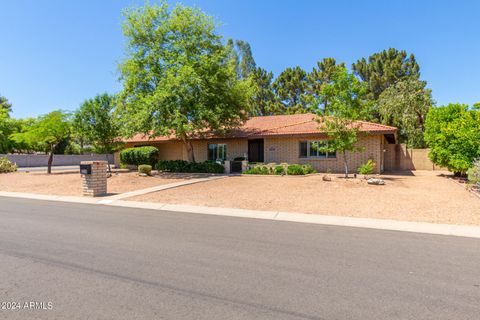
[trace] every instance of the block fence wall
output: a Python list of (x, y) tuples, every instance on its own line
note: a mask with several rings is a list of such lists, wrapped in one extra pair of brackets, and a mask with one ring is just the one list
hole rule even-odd
[[(54, 155), (53, 160), (53, 166), (62, 166), (79, 165), (83, 161), (105, 161), (108, 159), (109, 163), (114, 164), (114, 154), (91, 154), (89, 155)], [(42, 167), (48, 165), (48, 155), (32, 154), (0, 154), (0, 157), (7, 157), (11, 161), (17, 164), (18, 167)]]
[(402, 170), (448, 170), (432, 163), (432, 162), (428, 157), (429, 149), (408, 149), (405, 144), (387, 144), (384, 146), (385, 150), (385, 170), (389, 171)]

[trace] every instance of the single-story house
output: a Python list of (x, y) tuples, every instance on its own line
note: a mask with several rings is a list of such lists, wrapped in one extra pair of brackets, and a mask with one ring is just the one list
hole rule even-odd
[[(329, 139), (327, 135), (319, 130), (319, 125), (314, 114), (302, 114), (252, 117), (240, 127), (225, 136), (218, 136), (200, 137), (192, 140), (195, 159), (198, 162), (209, 160), (232, 160), (236, 158), (244, 157), (251, 162), (302, 164), (310, 164), (317, 170), (321, 172), (343, 172), (344, 168), (342, 156), (336, 153), (321, 152), (315, 147)], [(370, 122), (360, 121), (358, 125), (360, 134), (358, 145), (363, 147), (363, 151), (355, 153), (348, 153), (347, 157), (350, 170), (355, 172), (358, 167), (369, 159), (373, 159), (376, 164), (376, 173), (383, 171), (385, 145), (395, 143), (397, 128)], [(163, 136), (150, 139), (149, 137), (139, 134), (125, 141), (127, 147), (150, 145), (157, 147), (160, 153), (160, 159), (165, 160), (187, 159), (187, 152), (181, 141), (172, 137)]]

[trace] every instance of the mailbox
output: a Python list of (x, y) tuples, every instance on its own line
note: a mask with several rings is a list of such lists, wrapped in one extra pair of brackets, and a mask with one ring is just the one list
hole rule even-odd
[(80, 164), (80, 173), (84, 175), (89, 174), (93, 173), (92, 172), (92, 168), (91, 164)]

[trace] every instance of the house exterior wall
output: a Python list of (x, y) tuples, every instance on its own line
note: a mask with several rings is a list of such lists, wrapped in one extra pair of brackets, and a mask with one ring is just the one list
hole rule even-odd
[[(315, 135), (308, 137), (275, 137), (265, 138), (264, 143), (265, 163), (273, 162), (278, 163), (284, 162), (288, 163), (309, 164), (319, 172), (343, 172), (344, 168), (343, 159), (341, 154), (337, 152), (336, 158), (321, 159), (309, 158), (300, 158), (299, 141), (320, 140)], [(366, 137), (360, 137), (358, 146), (363, 147), (363, 151), (353, 153), (347, 152), (347, 161), (350, 172), (356, 172), (358, 167), (368, 161), (368, 159), (373, 159), (376, 164), (375, 172), (380, 174), (383, 155), (383, 135), (371, 135)]]
[[(248, 139), (210, 139), (208, 140), (196, 140), (192, 142), (193, 146), (194, 154), (196, 161), (201, 162), (208, 160), (208, 144), (227, 144), (227, 160), (232, 160), (237, 157), (248, 156)], [(184, 158), (186, 161), (187, 157), (186, 151), (184, 151)]]
[[(338, 152), (336, 158), (321, 159), (309, 158), (300, 158), (300, 141), (317, 140), (322, 139), (317, 136), (305, 136), (301, 137), (264, 137), (264, 153), (265, 163), (272, 163), (309, 164), (320, 172), (344, 172), (344, 167), (342, 155)], [(383, 135), (370, 135), (365, 137), (360, 137), (358, 145), (364, 148), (363, 151), (352, 153), (347, 152), (347, 160), (350, 172), (356, 172), (359, 166), (372, 158), (376, 164), (375, 172), (381, 172), (383, 164), (383, 150), (385, 141)], [(202, 162), (208, 160), (208, 144), (217, 143), (222, 143), (227, 145), (227, 160), (232, 160), (237, 157), (248, 156), (248, 139), (210, 139), (206, 140), (196, 140), (192, 141), (196, 162)], [(160, 160), (173, 160), (180, 159), (187, 160), (187, 153), (183, 144), (179, 141), (170, 141), (166, 142), (132, 143), (125, 146), (130, 147), (144, 145), (152, 145), (159, 148)]]

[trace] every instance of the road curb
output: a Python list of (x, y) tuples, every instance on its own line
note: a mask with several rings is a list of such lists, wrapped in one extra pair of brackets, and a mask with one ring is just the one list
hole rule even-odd
[(422, 222), (401, 221), (395, 220), (321, 215), (303, 213), (276, 211), (265, 211), (201, 206), (147, 202), (95, 198), (91, 198), (68, 196), (56, 196), (11, 192), (0, 192), (0, 196), (49, 201), (55, 201), (90, 204), (165, 211), (211, 215), (258, 219), (291, 222), (338, 226), (364, 228), (384, 230), (421, 233), (474, 238), (480, 238), (480, 227), (465, 225), (437, 224)]

